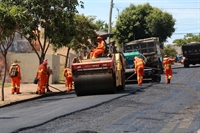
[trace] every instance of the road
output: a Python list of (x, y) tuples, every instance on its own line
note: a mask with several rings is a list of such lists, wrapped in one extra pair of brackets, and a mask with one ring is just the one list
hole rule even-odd
[(172, 69), (174, 74), (171, 84), (164, 84), (164, 75), (162, 75), (162, 79), (160, 84), (151, 83), (147, 83), (140, 87), (136, 85), (127, 85), (126, 90), (113, 95), (102, 95), (78, 97), (73, 93), (69, 95), (59, 95), (51, 97), (47, 97), (40, 99), (0, 109), (0, 126), (2, 133), (6, 132), (27, 133), (73, 133), (196, 133), (200, 133), (200, 66), (192, 66), (189, 68), (184, 68), (181, 66), (176, 66)]

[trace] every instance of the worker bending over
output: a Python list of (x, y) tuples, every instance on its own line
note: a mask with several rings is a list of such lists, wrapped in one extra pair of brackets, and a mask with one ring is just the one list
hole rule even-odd
[(170, 58), (166, 55), (165, 54), (163, 61), (164, 70), (165, 74), (166, 84), (169, 84), (171, 79), (172, 79), (172, 71), (171, 64), (174, 60), (175, 62), (175, 59)]
[(98, 47), (97, 47), (93, 50), (90, 52), (90, 58), (97, 58), (97, 56), (103, 53), (104, 53), (106, 45), (105, 44), (104, 39), (103, 41), (102, 37), (98, 36), (100, 37), (97, 37), (97, 39)]
[(65, 82), (67, 89), (66, 91), (68, 92), (72, 91), (72, 85), (73, 77), (71, 69), (68, 67), (64, 69), (64, 73), (63, 73), (65, 78)]
[(47, 69), (48, 62), (46, 58), (40, 66), (39, 66), (36, 74), (36, 78), (38, 78), (39, 79), (38, 84), (37, 91), (36, 89), (36, 94), (45, 94), (45, 89), (47, 84), (48, 72), (48, 67)]
[(144, 60), (140, 58), (139, 59), (136, 55), (136, 57), (134, 57), (135, 73), (137, 74), (137, 77), (138, 85), (141, 86), (143, 82), (144, 68), (145, 64), (146, 64)]

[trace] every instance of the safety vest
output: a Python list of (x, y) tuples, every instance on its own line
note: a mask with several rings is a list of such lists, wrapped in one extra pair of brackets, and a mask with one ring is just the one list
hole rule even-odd
[(141, 59), (137, 59), (135, 62), (136, 67), (140, 66), (144, 66), (145, 64), (143, 60)]
[(136, 66), (144, 65), (145, 64), (141, 61), (140, 61), (136, 63)]
[(169, 66), (170, 68), (171, 64), (166, 64), (164, 65), (165, 67)]
[(165, 68), (166, 67), (171, 67), (171, 63), (169, 59), (168, 58), (164, 58), (163, 63)]
[(103, 46), (104, 51), (106, 48), (104, 41), (101, 41), (98, 45), (99, 49), (100, 48)]

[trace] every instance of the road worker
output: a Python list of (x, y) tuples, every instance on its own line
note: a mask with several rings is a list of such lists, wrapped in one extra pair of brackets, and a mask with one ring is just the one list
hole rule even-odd
[(53, 73), (52, 69), (51, 69), (49, 65), (47, 73), (47, 82), (46, 86), (47, 92), (52, 92), (49, 88), (49, 81), (50, 75), (54, 74)]
[(93, 50), (90, 52), (90, 58), (97, 58), (97, 56), (103, 53), (104, 53), (106, 45), (105, 44), (104, 39), (103, 41), (102, 37), (98, 36), (97, 39), (98, 46)]
[(141, 86), (143, 82), (144, 68), (145, 64), (146, 64), (144, 60), (140, 58), (139, 59), (136, 55), (136, 57), (134, 57), (135, 73), (137, 74), (137, 77), (138, 85)]
[(45, 94), (45, 90), (47, 83), (48, 71), (47, 64), (48, 66), (48, 61), (46, 58), (40, 66), (39, 66), (37, 71), (36, 76), (39, 80), (38, 82), (38, 86), (36, 92), (36, 94)]
[(163, 61), (164, 70), (165, 74), (166, 84), (169, 84), (172, 78), (172, 72), (171, 63), (175, 61), (175, 59), (170, 58), (166, 55), (165, 54)]
[(73, 77), (71, 69), (68, 67), (66, 69), (65, 67), (63, 74), (65, 78), (65, 84), (67, 89), (66, 92), (68, 92), (72, 91), (72, 85)]
[(15, 59), (13, 63), (10, 67), (9, 70), (9, 74), (11, 78), (11, 92), (13, 95), (16, 91), (17, 94), (21, 94), (20, 90), (20, 86), (21, 74), (20, 67), (18, 63), (20, 63), (20, 61), (16, 60)]

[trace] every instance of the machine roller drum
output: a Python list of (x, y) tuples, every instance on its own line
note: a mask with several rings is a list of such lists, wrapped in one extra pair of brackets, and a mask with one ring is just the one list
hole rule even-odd
[(112, 94), (116, 92), (116, 85), (115, 78), (112, 73), (98, 73), (98, 74), (80, 75), (74, 75), (74, 83), (75, 91), (77, 96), (89, 95), (100, 94), (108, 94), (112, 93)]

